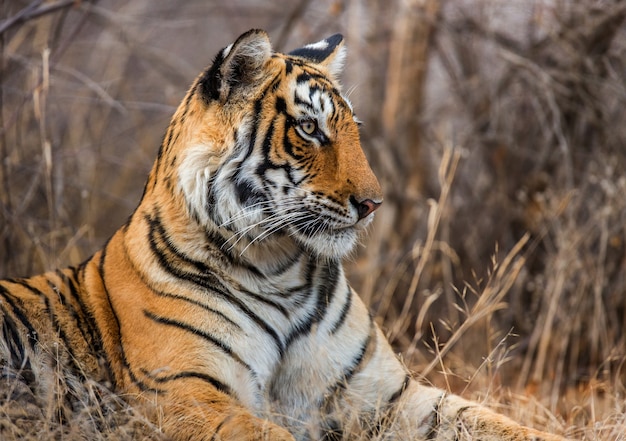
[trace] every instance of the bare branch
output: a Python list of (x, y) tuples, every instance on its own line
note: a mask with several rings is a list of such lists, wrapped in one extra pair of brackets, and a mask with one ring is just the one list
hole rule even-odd
[(77, 5), (79, 4), (81, 0), (60, 0), (56, 2), (42, 5), (42, 0), (34, 0), (33, 2), (24, 8), (12, 17), (0, 22), (0, 35), (17, 25), (42, 16), (47, 14), (52, 13), (64, 8)]

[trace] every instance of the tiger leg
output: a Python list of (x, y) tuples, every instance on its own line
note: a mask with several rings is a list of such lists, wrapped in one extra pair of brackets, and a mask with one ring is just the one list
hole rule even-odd
[[(176, 385), (178, 390), (171, 389), (161, 395), (156, 396), (156, 400), (148, 400), (157, 406), (151, 409), (151, 419), (161, 427), (164, 433), (176, 441), (188, 440), (205, 441), (294, 441), (294, 437), (285, 429), (273, 423), (255, 416), (228, 396), (203, 384), (198, 384), (191, 379)], [(191, 391), (180, 394), (180, 390)]]
[(562, 437), (542, 432), (522, 426), (508, 418), (474, 402), (469, 401), (439, 389), (422, 385), (415, 381), (411, 381), (396, 407), (395, 423), (405, 427), (409, 432), (416, 422), (418, 439), (429, 440), (447, 440), (516, 441), (540, 441), (565, 441)]
[(410, 378), (405, 369), (395, 356), (390, 346), (377, 325), (374, 330), (376, 338), (370, 338), (370, 348), (367, 352), (370, 356), (350, 379), (338, 403), (337, 409), (353, 409), (360, 414), (355, 416), (352, 410), (348, 411), (347, 420), (351, 421), (344, 431), (352, 434), (367, 433), (365, 438), (357, 436), (358, 439), (412, 440), (417, 441), (435, 440), (444, 441), (478, 440), (485, 441), (565, 441), (562, 437), (541, 432), (523, 426), (477, 403), (469, 401), (440, 389), (423, 385)]

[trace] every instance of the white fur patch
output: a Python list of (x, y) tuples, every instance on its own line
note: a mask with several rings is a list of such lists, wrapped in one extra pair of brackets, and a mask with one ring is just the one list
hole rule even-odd
[(200, 144), (188, 147), (185, 151), (185, 155), (178, 169), (179, 185), (185, 196), (189, 209), (203, 222), (208, 222), (207, 214), (204, 209), (207, 205), (208, 189), (208, 185), (210, 177), (213, 171), (218, 166), (219, 158), (214, 155), (209, 146)]
[(317, 42), (308, 44), (304, 46), (304, 48), (309, 49), (324, 51), (329, 45), (327, 40), (322, 40)]

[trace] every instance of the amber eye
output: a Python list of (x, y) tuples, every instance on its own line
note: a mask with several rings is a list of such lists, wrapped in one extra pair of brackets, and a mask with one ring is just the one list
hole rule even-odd
[(299, 123), (299, 125), (303, 132), (308, 135), (312, 135), (316, 132), (317, 128), (317, 124), (316, 121), (312, 120), (304, 120)]

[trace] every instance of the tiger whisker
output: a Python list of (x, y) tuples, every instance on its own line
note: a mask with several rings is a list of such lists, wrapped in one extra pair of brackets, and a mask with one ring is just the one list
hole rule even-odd
[[(225, 227), (245, 218), (248, 217), (260, 214), (251, 210), (256, 208), (260, 208), (261, 213), (265, 211), (273, 211), (274, 207), (274, 202), (270, 201), (262, 201), (244, 208), (238, 213), (226, 221), (219, 225), (219, 227)], [(286, 199), (281, 201), (281, 205), (280, 209), (283, 210), (291, 208), (290, 206), (285, 207), (286, 204), (293, 204), (293, 206), (299, 206), (295, 204), (301, 204), (302, 202), (300, 198), (294, 198), (292, 199)]]
[[(252, 244), (256, 242), (264, 239), (268, 237), (272, 234), (281, 229), (285, 227), (283, 222), (276, 222), (275, 224), (270, 226), (263, 231), (253, 239), (244, 247), (240, 253), (241, 256)], [(294, 213), (294, 215), (303, 216), (311, 216), (311, 213)], [(292, 219), (292, 221), (297, 219), (297, 216), (294, 216), (296, 219)]]
[(287, 208), (282, 208), (280, 212), (275, 213), (268, 217), (258, 222), (248, 226), (242, 230), (238, 231), (226, 241), (224, 245), (236, 238), (235, 242), (228, 248), (229, 251), (233, 249), (247, 233), (260, 226), (265, 226), (265, 230), (271, 229), (276, 230), (276, 227), (272, 227), (272, 222), (277, 221), (276, 224), (280, 229), (287, 223), (293, 220), (285, 216), (285, 214), (291, 214), (296, 216), (300, 213), (290, 213)]

